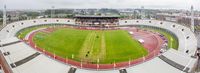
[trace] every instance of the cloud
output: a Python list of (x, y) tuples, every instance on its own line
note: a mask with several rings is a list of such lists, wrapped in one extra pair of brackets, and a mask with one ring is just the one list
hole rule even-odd
[(55, 6), (57, 8), (141, 8), (139, 7), (144, 6), (146, 8), (161, 8), (180, 9), (189, 9), (191, 5), (193, 5), (197, 8), (196, 9), (200, 10), (198, 4), (200, 4), (200, 0), (6, 0), (7, 7), (10, 9), (47, 9), (52, 7), (50, 6)]

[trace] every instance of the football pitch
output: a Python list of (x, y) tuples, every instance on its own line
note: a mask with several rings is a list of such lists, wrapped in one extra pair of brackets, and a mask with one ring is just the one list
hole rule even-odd
[(52, 53), (54, 53), (58, 56), (71, 59), (78, 61), (94, 63), (108, 64), (116, 62), (122, 62), (137, 59), (147, 55), (148, 53), (146, 49), (136, 40), (132, 37), (130, 35), (127, 31), (123, 30), (84, 30), (69, 28), (59, 28), (54, 31), (49, 33), (43, 32), (39, 32), (34, 36), (33, 40), (37, 46), (38, 46)]

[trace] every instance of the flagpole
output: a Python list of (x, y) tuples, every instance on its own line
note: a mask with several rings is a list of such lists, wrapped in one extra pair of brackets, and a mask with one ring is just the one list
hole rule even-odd
[(67, 55), (65, 60), (66, 64), (68, 63), (68, 59)]
[(129, 68), (130, 66), (130, 57), (129, 59)]
[(97, 60), (97, 71), (99, 68), (99, 57)]
[(81, 60), (81, 70), (82, 68), (82, 58)]

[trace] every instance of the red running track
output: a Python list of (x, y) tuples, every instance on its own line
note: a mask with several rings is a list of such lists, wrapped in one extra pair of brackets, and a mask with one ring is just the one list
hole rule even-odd
[[(101, 70), (116, 69), (123, 68), (136, 65), (142, 63), (151, 59), (158, 55), (160, 51), (161, 46), (162, 48), (163, 41), (159, 35), (148, 31), (139, 30), (135, 28), (131, 27), (132, 28), (121, 28), (124, 30), (130, 31), (134, 33), (132, 36), (136, 39), (143, 39), (144, 41), (144, 43), (142, 45), (148, 50), (149, 54), (146, 56), (142, 57), (138, 59), (133, 60), (126, 62), (121, 62), (113, 64), (97, 64), (83, 63), (69, 59), (63, 58), (53, 54), (53, 53), (46, 51), (45, 51), (41, 48), (36, 46), (34, 42), (33, 43), (33, 38), (36, 33), (40, 31), (38, 31), (34, 32), (29, 35), (29, 38), (27, 42), (28, 42), (30, 46), (39, 51), (50, 57), (67, 64), (81, 68), (92, 69)], [(48, 30), (43, 29), (46, 31)], [(49, 31), (49, 28), (48, 29)]]

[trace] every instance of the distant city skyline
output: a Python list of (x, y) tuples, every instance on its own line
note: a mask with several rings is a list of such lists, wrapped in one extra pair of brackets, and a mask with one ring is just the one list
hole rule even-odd
[(3, 3), (5, 3), (6, 4), (8, 9), (49, 9), (53, 6), (55, 6), (55, 8), (78, 8), (76, 9), (85, 8), (117, 8), (115, 9), (122, 8), (140, 8), (142, 6), (147, 9), (181, 9), (190, 10), (191, 5), (193, 5), (195, 10), (199, 10), (200, 12), (200, 0), (0, 0), (1, 6), (0, 5), (1, 10), (3, 7)]

